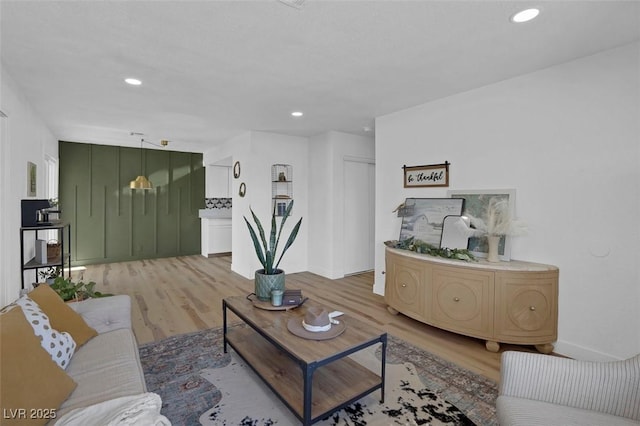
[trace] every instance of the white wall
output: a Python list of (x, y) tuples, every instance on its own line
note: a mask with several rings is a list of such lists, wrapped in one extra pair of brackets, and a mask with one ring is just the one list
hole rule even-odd
[(582, 359), (621, 359), (640, 352), (640, 227), (637, 220), (640, 214), (640, 44), (636, 43), (379, 118), (376, 122), (377, 193), (376, 214), (376, 293), (384, 292), (384, 241), (398, 238), (400, 222), (391, 211), (406, 197), (445, 197), (447, 189), (402, 189), (401, 166), (451, 161), (450, 189), (516, 189), (516, 214), (529, 225), (529, 235), (513, 239), (512, 258), (558, 265), (560, 272), (559, 309), (559, 335), (556, 352)]
[(311, 196), (310, 201), (310, 224), (309, 271), (333, 279), (344, 277), (344, 261), (345, 255), (350, 248), (344, 246), (344, 219), (345, 215), (344, 202), (344, 159), (372, 160), (375, 158), (375, 143), (373, 138), (333, 131), (315, 137), (310, 139), (309, 158), (310, 182), (309, 192)]
[[(290, 164), (293, 169), (293, 184), (294, 206), (291, 217), (286, 222), (279, 245), (278, 253), (280, 253), (293, 227), (302, 216), (303, 220), (297, 239), (284, 256), (280, 267), (287, 273), (307, 271), (307, 246), (309, 227), (307, 222), (308, 210), (308, 140), (304, 138), (264, 132), (249, 132), (226, 142), (220, 147), (205, 152), (205, 164), (211, 164), (221, 159), (231, 156), (234, 162), (239, 160), (241, 167), (241, 176), (233, 181), (232, 187), (233, 197), (232, 230), (232, 270), (248, 278), (253, 278), (255, 270), (261, 268), (256, 256), (243, 216), (247, 216), (253, 224), (250, 212), (250, 206), (261, 221), (266, 233), (270, 232), (271, 206), (271, 164)], [(244, 182), (246, 186), (246, 197), (238, 197), (239, 184)]]
[(334, 217), (335, 199), (333, 195), (334, 189), (334, 168), (332, 144), (329, 132), (312, 137), (309, 141), (309, 157), (308, 161), (309, 177), (309, 191), (311, 195), (309, 199), (309, 257), (308, 271), (329, 278), (340, 278), (335, 272), (334, 257), (332, 251), (335, 244), (333, 229), (335, 229)]
[[(58, 159), (58, 145), (57, 141), (21, 92), (20, 88), (2, 66), (0, 82), (0, 109), (9, 117), (5, 119), (6, 129), (0, 136), (2, 148), (0, 162), (2, 168), (0, 218), (0, 307), (18, 298), (20, 289), (20, 238), (19, 231), (21, 224), (20, 199), (27, 198), (27, 161), (35, 163), (37, 167), (37, 198), (46, 198), (45, 189), (45, 154)], [(25, 239), (25, 259), (29, 259), (34, 255), (33, 240)], [(36, 275), (28, 272), (25, 276), (25, 287), (30, 286)]]
[(231, 171), (231, 166), (227, 166), (214, 164), (205, 166), (205, 198), (227, 198), (231, 197), (230, 186), (233, 175)]
[[(211, 164), (230, 156), (241, 164), (241, 177), (233, 180), (233, 210), (232, 233), (233, 247), (232, 270), (250, 279), (259, 267), (243, 216), (250, 218), (249, 207), (253, 208), (268, 233), (270, 225), (268, 221), (271, 209), (271, 165), (277, 163), (289, 164), (293, 166), (294, 211), (285, 228), (286, 235), (302, 215), (303, 221), (298, 237), (283, 259), (281, 266), (287, 272), (310, 271), (329, 278), (341, 278), (344, 274), (343, 270), (344, 174), (344, 158), (373, 159), (375, 154), (373, 138), (359, 136), (338, 132), (329, 132), (309, 139), (264, 132), (248, 132), (206, 152), (204, 156), (205, 164)], [(237, 195), (240, 182), (246, 182), (247, 194), (243, 199)]]

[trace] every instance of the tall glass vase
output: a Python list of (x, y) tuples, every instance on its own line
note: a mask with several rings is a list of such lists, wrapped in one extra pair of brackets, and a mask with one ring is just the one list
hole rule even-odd
[(498, 253), (498, 249), (501, 237), (502, 236), (487, 236), (488, 244), (488, 250), (487, 261), (492, 262), (498, 262), (500, 261)]

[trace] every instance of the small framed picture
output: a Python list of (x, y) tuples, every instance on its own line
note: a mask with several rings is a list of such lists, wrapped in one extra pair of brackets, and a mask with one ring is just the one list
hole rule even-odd
[(27, 164), (27, 197), (37, 197), (37, 167), (35, 163), (29, 162)]
[[(468, 214), (480, 219), (485, 220), (487, 210), (491, 199), (506, 200), (509, 206), (509, 211), (513, 217), (515, 213), (515, 189), (503, 189), (499, 190), (451, 190), (447, 191), (447, 195), (452, 198), (463, 198), (465, 201), (464, 206), (463, 215)], [(468, 250), (477, 257), (486, 258), (488, 253), (488, 243), (486, 237), (469, 237)], [(503, 235), (500, 239), (498, 250), (500, 260), (509, 261), (511, 250), (510, 237)]]
[(403, 241), (412, 237), (427, 243), (439, 249), (441, 242), (444, 218), (451, 215), (460, 215), (463, 209), (464, 199), (442, 198), (406, 198), (404, 206), (401, 229), (399, 237), (399, 241)]

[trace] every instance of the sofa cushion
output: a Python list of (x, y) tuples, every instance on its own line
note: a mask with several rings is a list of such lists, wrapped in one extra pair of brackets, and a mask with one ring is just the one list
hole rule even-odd
[(61, 368), (66, 369), (76, 347), (76, 343), (68, 332), (61, 332), (51, 327), (49, 319), (35, 302), (26, 296), (22, 296), (15, 303), (21, 307), (24, 315), (33, 330), (35, 336), (39, 338), (42, 348), (49, 353), (53, 360)]
[(640, 423), (627, 418), (589, 410), (560, 405), (523, 398), (506, 396), (498, 396), (497, 406), (498, 421), (500, 425), (509, 426), (549, 426), (553, 425), (572, 426), (638, 426)]
[(146, 392), (146, 386), (142, 370), (141, 370), (137, 345), (135, 337), (130, 329), (120, 329), (109, 332), (102, 333), (87, 342), (83, 347), (78, 349), (72, 359), (67, 372), (78, 384), (76, 389), (59, 409), (60, 416), (72, 409), (83, 407), (101, 402), (110, 399)]
[(72, 302), (68, 304), (74, 311), (81, 315), (85, 322), (99, 333), (107, 332), (122, 328), (131, 329), (131, 298), (127, 295), (117, 295), (106, 297), (89, 299), (79, 302)]
[(41, 347), (39, 339), (35, 336), (20, 307), (16, 306), (0, 314), (0, 384), (0, 404), (3, 414), (2, 424), (11, 424), (15, 422), (21, 425), (41, 425), (48, 421), (47, 417), (56, 414), (56, 410), (67, 397), (76, 387), (76, 383), (54, 362), (46, 351)]
[(70, 333), (79, 348), (90, 339), (97, 335), (96, 331), (87, 325), (83, 318), (66, 304), (54, 290), (47, 285), (40, 285), (28, 294), (31, 299), (35, 301), (49, 318), (52, 326), (57, 330)]
[(93, 405), (72, 410), (59, 418), (56, 423), (56, 426), (76, 426), (99, 425), (117, 425), (122, 426), (129, 425), (133, 426), (137, 425), (142, 426), (171, 426), (171, 422), (164, 416), (160, 413), (162, 406), (162, 402), (160, 396), (155, 393), (144, 393), (140, 394), (122, 397), (109, 400)]

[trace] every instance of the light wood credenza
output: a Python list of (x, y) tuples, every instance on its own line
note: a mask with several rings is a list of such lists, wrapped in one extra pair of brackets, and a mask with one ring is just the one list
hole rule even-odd
[(552, 343), (557, 340), (558, 297), (558, 282), (559, 270), (556, 266), (519, 261), (492, 263), (483, 260), (468, 262), (435, 257), (398, 249), (386, 247), (385, 298), (389, 311), (393, 314), (402, 313), (421, 322), (449, 331), (486, 340), (487, 351), (498, 352), (501, 343), (523, 344), (534, 345), (541, 353), (551, 353), (554, 347)]

